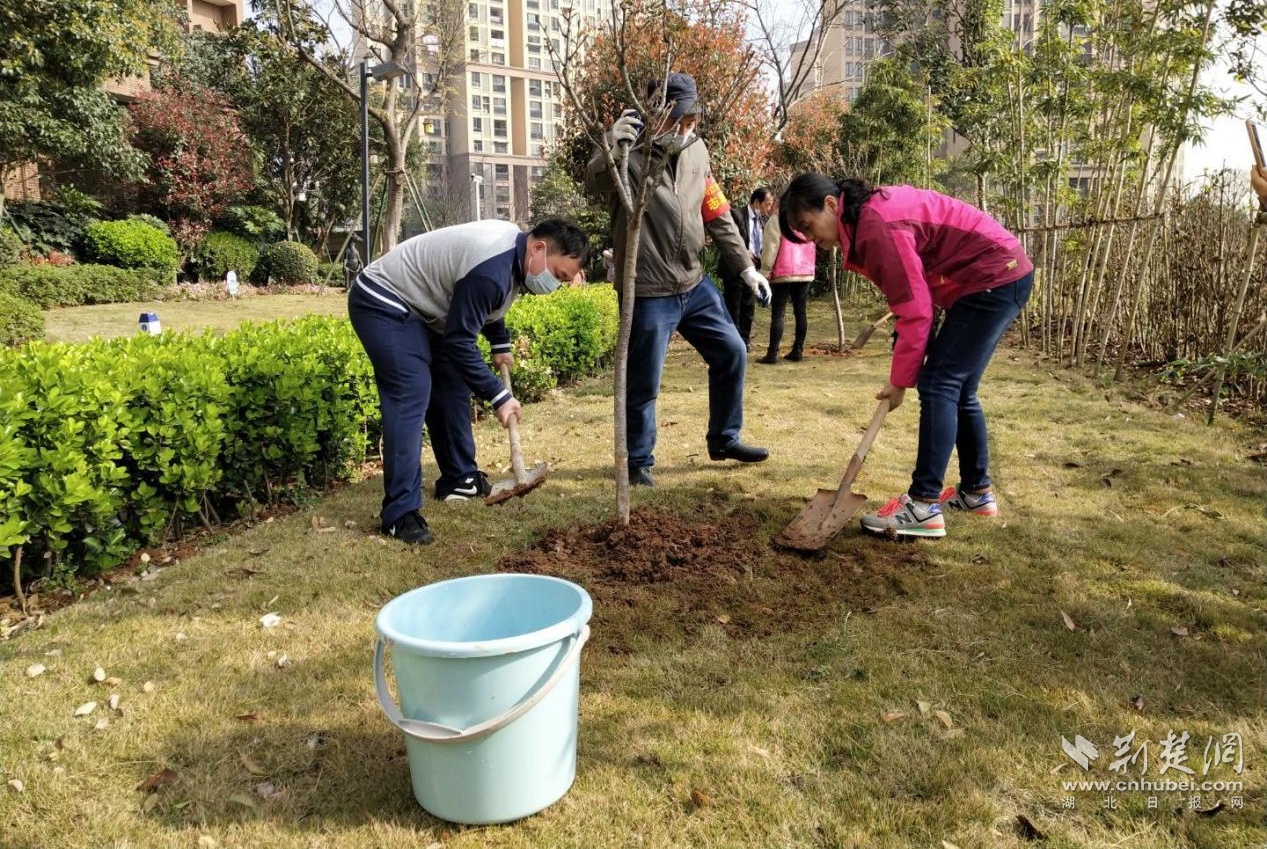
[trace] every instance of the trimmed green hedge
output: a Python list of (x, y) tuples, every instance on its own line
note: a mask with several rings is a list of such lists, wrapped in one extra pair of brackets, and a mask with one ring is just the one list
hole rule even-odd
[(260, 253), (250, 240), (228, 232), (212, 231), (197, 245), (190, 260), (190, 265), (201, 281), (207, 282), (223, 280), (229, 270), (234, 270), (241, 282), (245, 283), (259, 261)]
[(32, 302), (14, 293), (0, 289), (0, 346), (16, 346), (43, 337), (45, 330), (45, 322), (43, 311)]
[(0, 226), (0, 267), (16, 264), (20, 261), (23, 245), (20, 237), (9, 228)]
[(158, 228), (143, 221), (134, 220), (97, 221), (87, 227), (84, 238), (85, 250), (88, 258), (104, 264), (132, 269), (143, 268), (154, 269), (167, 275), (174, 275), (180, 264), (180, 254), (175, 240)]
[(252, 278), (253, 282), (262, 284), (270, 281), (276, 284), (291, 285), (310, 284), (315, 282), (319, 264), (315, 253), (304, 244), (292, 241), (283, 241), (270, 246), (261, 256)]
[(32, 302), (42, 309), (58, 307), (151, 300), (159, 296), (161, 289), (154, 270), (129, 270), (106, 265), (75, 264), (67, 266), (42, 265), (38, 266), (20, 265), (0, 268), (0, 291), (8, 291)]
[(281, 488), (346, 478), (377, 436), (377, 399), (370, 366), (347, 320), (315, 316), (293, 322), (246, 326), (223, 336), (172, 333), (69, 345), (37, 342), (19, 350), (0, 351), (0, 554), (12, 558), (12, 546), (24, 545), (24, 562), (32, 567), (90, 574), (118, 565), (139, 546), (161, 539), (168, 530), (210, 520), (219, 508), (233, 510), (241, 501), (272, 496)]

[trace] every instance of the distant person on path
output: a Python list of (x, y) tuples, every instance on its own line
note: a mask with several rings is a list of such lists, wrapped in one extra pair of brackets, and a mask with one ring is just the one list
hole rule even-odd
[[(693, 140), (699, 113), (695, 80), (686, 74), (672, 73), (665, 81), (651, 81), (645, 95), (658, 103), (660, 85), (665, 85), (664, 99), (673, 107), (661, 126), (645, 130), (654, 133), (652, 157), (666, 157), (667, 164), (649, 197), (638, 246), (626, 246), (626, 211), (618, 200), (611, 203), (615, 264), (619, 276), (623, 275), (625, 250), (637, 250), (637, 274), (628, 361), (627, 426), (631, 485), (655, 486), (651, 476), (656, 438), (656, 404), (669, 342), (675, 330), (709, 363), (709, 421), (706, 439), (710, 460), (751, 463), (766, 460), (768, 450), (741, 443), (746, 349), (717, 290), (700, 265), (706, 229), (725, 258), (764, 305), (770, 298), (769, 282), (753, 267), (752, 258), (732, 218), (725, 198), (712, 176), (708, 150), (701, 140)], [(585, 179), (590, 190), (614, 195), (615, 186), (602, 151), (596, 151), (587, 168)], [(621, 114), (602, 142), (611, 147), (634, 142), (644, 130), (634, 115)], [(630, 181), (638, 187), (645, 167), (643, 147), (631, 149), (628, 159)]]
[[(989, 476), (986, 420), (977, 396), (977, 386), (1001, 338), (1030, 297), (1034, 267), (1016, 237), (979, 209), (937, 192), (904, 186), (874, 188), (862, 179), (836, 180), (811, 172), (795, 178), (781, 198), (779, 218), (783, 238), (802, 242), (802, 234), (823, 250), (839, 246), (844, 266), (867, 277), (881, 290), (896, 318), (897, 339), (888, 381), (876, 397), (899, 407), (907, 388), (918, 386), (921, 410), (916, 461), (909, 490), (885, 504), (877, 513), (861, 517), (864, 530), (881, 535), (945, 537), (944, 508), (986, 516), (999, 515)], [(941, 490), (952, 450), (958, 448), (960, 485)], [(934, 306), (947, 310), (939, 332), (930, 341)]]
[(815, 277), (816, 249), (813, 243), (808, 241), (798, 243), (782, 238), (778, 217), (771, 216), (766, 226), (762, 241), (761, 267), (768, 271), (773, 293), (769, 344), (766, 355), (757, 362), (777, 365), (779, 350), (784, 330), (784, 319), (788, 300), (792, 303), (795, 322), (794, 342), (785, 359), (792, 362), (801, 362), (807, 331), (807, 304), (809, 288)]
[(424, 421), (440, 472), (435, 488), (436, 499), (450, 501), (482, 497), (491, 491), (486, 475), (477, 468), (471, 424), (471, 392), (490, 404), (503, 428), (521, 417), (521, 406), (489, 368), (476, 344), (481, 333), (490, 344), (495, 366), (512, 365), (511, 338), (503, 320), (518, 293), (549, 294), (563, 281), (574, 279), (589, 257), (588, 239), (575, 225), (561, 219), (545, 219), (525, 234), (512, 222), (488, 220), (442, 228), (410, 238), (366, 267), (349, 290), (348, 314), (373, 366), (382, 411), (384, 488), (381, 518), (383, 532), (408, 543), (429, 544), (434, 538), (422, 514), (421, 444)]
[[(773, 193), (764, 187), (753, 190), (748, 206), (730, 211), (747, 249), (752, 266), (769, 276), (769, 266), (762, 263), (762, 245), (763, 237), (775, 200)], [(737, 268), (724, 254), (719, 260), (719, 268), (727, 310), (746, 347), (750, 350), (750, 339), (756, 300), (753, 294), (742, 278), (743, 267)]]
[(235, 270), (229, 269), (226, 275), (226, 285), (227, 291), (231, 299), (236, 299), (239, 286), (238, 278)]

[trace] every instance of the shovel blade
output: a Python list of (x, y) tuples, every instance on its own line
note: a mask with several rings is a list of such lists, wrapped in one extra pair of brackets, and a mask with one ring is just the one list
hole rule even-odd
[(522, 483), (512, 479), (500, 481), (494, 484), (490, 493), (485, 499), (486, 505), (493, 505), (502, 503), (516, 497), (522, 497), (545, 482), (548, 469), (548, 465), (543, 463), (535, 466), (527, 473)]
[(787, 548), (802, 551), (819, 551), (841, 529), (866, 501), (866, 495), (848, 492), (842, 494), (835, 490), (820, 489), (776, 539), (777, 543)]

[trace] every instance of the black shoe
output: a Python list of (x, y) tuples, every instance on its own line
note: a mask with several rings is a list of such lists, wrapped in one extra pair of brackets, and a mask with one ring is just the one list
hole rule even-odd
[(637, 486), (654, 487), (655, 484), (648, 467), (640, 467), (638, 468), (633, 468), (629, 470), (630, 486)]
[(436, 487), (436, 499), (447, 502), (464, 501), (474, 498), (483, 498), (491, 493), (491, 486), (485, 473), (478, 471), (472, 475), (468, 476), (460, 483), (442, 488), (438, 481)]
[(769, 453), (767, 449), (747, 445), (741, 442), (737, 442), (728, 447), (719, 449), (710, 447), (708, 452), (710, 460), (721, 461), (732, 459), (744, 463), (755, 463), (767, 460)]
[(759, 359), (757, 362), (765, 364), (777, 364), (778, 360), (777, 351), (772, 351), (767, 353), (764, 357)]
[(794, 347), (785, 357), (786, 360), (793, 362), (800, 362), (803, 358), (803, 354), (802, 349), (798, 347)]
[(425, 520), (418, 511), (408, 513), (402, 517), (392, 526), (383, 528), (383, 533), (407, 544), (427, 545), (434, 541), (434, 537)]

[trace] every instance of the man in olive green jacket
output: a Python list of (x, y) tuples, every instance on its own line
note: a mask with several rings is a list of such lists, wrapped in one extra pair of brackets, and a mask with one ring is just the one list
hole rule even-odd
[[(742, 269), (742, 278), (763, 305), (770, 303), (769, 282), (758, 272), (729, 211), (729, 205), (712, 175), (708, 151), (701, 140), (692, 140), (698, 118), (697, 91), (693, 78), (676, 72), (648, 86), (647, 99), (653, 101), (663, 83), (665, 102), (673, 104), (670, 114), (655, 133), (651, 155), (655, 164), (668, 160), (648, 202), (638, 246), (634, 312), (629, 354), (628, 399), (629, 476), (634, 485), (654, 486), (650, 473), (656, 436), (655, 409), (667, 347), (676, 330), (699, 352), (709, 366), (709, 421), (706, 444), (711, 460), (765, 461), (768, 451), (741, 443), (746, 348), (712, 280), (703, 271), (700, 260), (706, 230), (731, 268)], [(626, 249), (626, 213), (615, 192), (615, 185), (602, 150), (597, 151), (587, 167), (586, 186), (611, 197), (615, 267), (620, 291)], [(642, 131), (642, 124), (632, 113), (624, 113), (605, 136), (604, 143), (610, 147), (632, 145)], [(629, 178), (633, 188), (640, 187), (645, 160), (641, 146), (628, 153)]]

